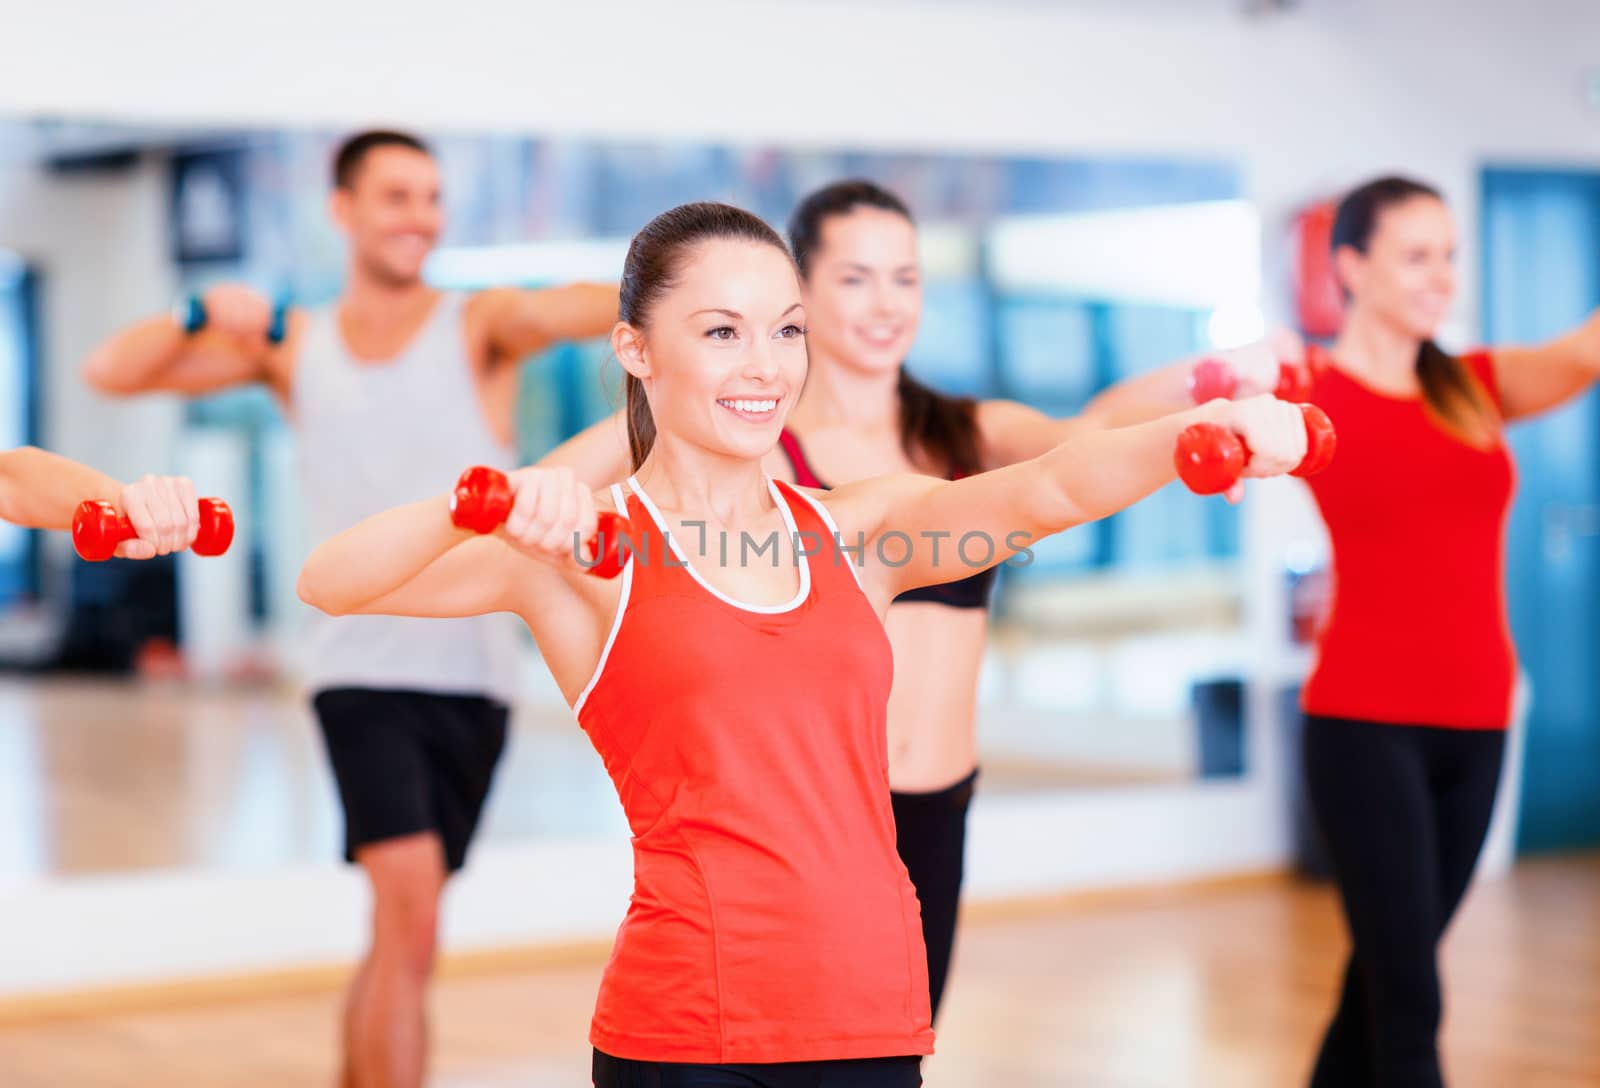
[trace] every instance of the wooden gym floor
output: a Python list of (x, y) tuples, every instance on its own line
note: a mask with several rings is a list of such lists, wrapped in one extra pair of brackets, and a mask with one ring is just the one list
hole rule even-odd
[[(1273, 877), (1193, 888), (1122, 893), (977, 912), (965, 929), (935, 1057), (925, 1067), (930, 1088), (1281, 1088), (1303, 1083), (1344, 956), (1345, 938), (1330, 889)], [(1600, 855), (1526, 861), (1509, 877), (1474, 888), (1445, 946), (1448, 1015), (1443, 1046), (1452, 1088), (1595, 1088), (1600, 1073)], [(320, 992), (15, 1025), (0, 1030), (0, 1083), (10, 1088), (94, 1088), (331, 1085), (337, 994)], [(446, 1088), (570, 1088), (588, 1084), (585, 1032), (601, 964), (584, 962), (449, 975), (439, 984), (433, 1006), (436, 1049), (432, 1084)]]

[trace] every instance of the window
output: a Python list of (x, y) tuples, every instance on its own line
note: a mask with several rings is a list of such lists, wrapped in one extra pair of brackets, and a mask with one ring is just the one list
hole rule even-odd
[[(0, 250), (0, 450), (37, 442), (36, 327), (34, 316), (36, 279), (22, 260), (15, 255)], [(38, 593), (37, 534), (4, 523), (0, 523), (0, 607)]]

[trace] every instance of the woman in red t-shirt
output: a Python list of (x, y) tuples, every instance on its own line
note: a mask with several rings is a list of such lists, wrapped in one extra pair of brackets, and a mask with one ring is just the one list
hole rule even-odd
[(1331, 352), (1313, 354), (1313, 401), (1328, 413), (1340, 438), (1330, 469), (1308, 481), (1332, 539), (1333, 601), (1303, 702), (1306, 718), (1304, 751), (1311, 801), (1332, 858), (1353, 942), (1338, 1009), (1326, 1034), (1312, 1079), (1313, 1088), (1370, 1084), (1441, 1086), (1436, 1040), (1441, 1008), (1436, 947), (1466, 888), (1489, 823), (1510, 709), (1515, 666), (1504, 601), (1502, 536), (1514, 478), (1501, 424), (1551, 408), (1585, 391), (1600, 374), (1600, 311), (1582, 329), (1543, 347), (1448, 355), (1431, 339), (1454, 294), (1455, 224), (1436, 190), (1412, 181), (1383, 177), (1352, 191), (1338, 208), (1332, 237), (1336, 269), (1348, 299), (1346, 319)]
[[(591, 1032), (595, 1083), (745, 1084), (773, 1088), (892, 1088), (920, 1083), (920, 1056), (932, 1052), (927, 967), (915, 894), (897, 853), (888, 779), (886, 710), (892, 667), (882, 618), (897, 593), (971, 573), (935, 558), (935, 544), (969, 537), (969, 556), (989, 543), (994, 566), (1032, 540), (1122, 509), (1175, 478), (1173, 443), (1188, 424), (1209, 419), (1237, 432), (1252, 452), (1248, 475), (1278, 474), (1300, 463), (1307, 442), (1300, 410), (1270, 398), (1208, 404), (1155, 422), (1080, 435), (1033, 459), (954, 482), (910, 473), (859, 481), (825, 492), (773, 482), (762, 469), (806, 376), (805, 319), (795, 268), (781, 239), (756, 217), (725, 205), (693, 204), (659, 215), (631, 243), (612, 345), (625, 372), (634, 475), (593, 494), (568, 469), (530, 468), (512, 474), (513, 509), (497, 535), (478, 538), (452, 526), (446, 496), (378, 514), (318, 547), (301, 575), (301, 597), (327, 611), (457, 616), (507, 610), (521, 615), (612, 777), (634, 835), (635, 889), (602, 983)], [(616, 581), (585, 577), (571, 543), (594, 532), (599, 509), (625, 513), (636, 547)]]

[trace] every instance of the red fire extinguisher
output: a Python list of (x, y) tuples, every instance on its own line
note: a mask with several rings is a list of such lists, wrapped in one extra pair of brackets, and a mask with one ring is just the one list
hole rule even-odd
[(1329, 338), (1337, 335), (1343, 317), (1343, 295), (1335, 273), (1330, 244), (1337, 202), (1329, 200), (1311, 205), (1298, 213), (1293, 220), (1296, 283), (1295, 288), (1298, 322), (1304, 335), (1315, 338)]

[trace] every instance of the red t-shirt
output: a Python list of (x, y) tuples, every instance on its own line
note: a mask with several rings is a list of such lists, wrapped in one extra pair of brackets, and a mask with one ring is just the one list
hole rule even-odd
[[(1331, 535), (1333, 592), (1330, 615), (1320, 635), (1317, 662), (1303, 692), (1303, 709), (1313, 714), (1384, 722), (1481, 729), (1502, 729), (1508, 724), (1515, 666), (1504, 593), (1504, 529), (1514, 485), (1514, 465), (1503, 443), (1481, 451), (1453, 437), (1426, 413), (1420, 397), (1398, 398), (1377, 393), (1330, 365), (1318, 378), (1311, 399), (1330, 416), (1339, 444), (1329, 469), (1307, 480)], [(1478, 352), (1463, 357), (1498, 405), (1499, 399), (1489, 353)]]
[[(699, 1063), (771, 1063), (930, 1054), (933, 1046), (927, 968), (917, 897), (898, 854), (888, 780), (886, 712), (893, 667), (888, 639), (822, 506), (781, 483), (773, 493), (806, 551), (799, 591), (790, 605), (759, 608), (731, 601), (700, 580), (663, 541), (657, 510), (638, 489), (624, 503), (639, 547), (625, 569), (620, 610), (594, 680), (574, 708), (616, 786), (633, 834), (635, 889), (602, 981), (590, 1037), (596, 1049), (627, 1060)], [(752, 559), (773, 562), (769, 548)]]

